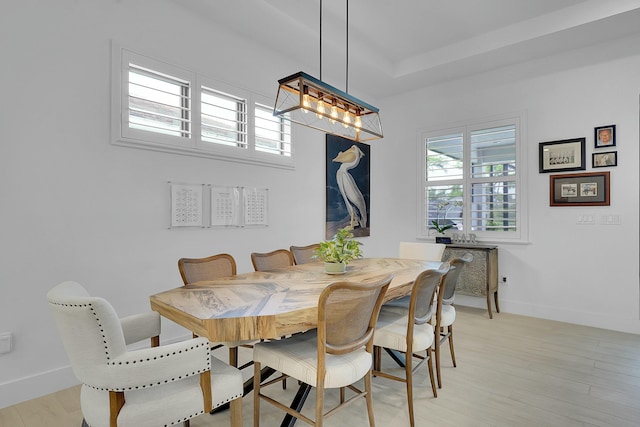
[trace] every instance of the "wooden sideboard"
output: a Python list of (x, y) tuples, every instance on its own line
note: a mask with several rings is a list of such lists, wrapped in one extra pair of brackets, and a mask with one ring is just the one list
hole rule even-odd
[(498, 247), (494, 245), (464, 244), (447, 244), (443, 257), (444, 261), (463, 256), (465, 254), (470, 252), (473, 256), (473, 260), (470, 265), (467, 265), (461, 275), (455, 292), (463, 295), (480, 296), (486, 297), (488, 314), (492, 318), (491, 296), (493, 295), (496, 312), (500, 313), (498, 298)]

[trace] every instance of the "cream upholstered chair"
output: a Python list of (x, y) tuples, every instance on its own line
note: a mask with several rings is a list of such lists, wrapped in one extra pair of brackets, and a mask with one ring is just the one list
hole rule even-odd
[[(178, 260), (178, 265), (179, 271), (185, 285), (201, 281), (214, 280), (219, 278), (232, 276), (236, 275), (237, 269), (235, 259), (229, 254), (222, 253), (203, 258), (182, 258)], [(214, 344), (214, 348), (218, 348), (223, 345), (229, 348), (229, 363), (231, 366), (238, 367), (238, 347), (242, 346), (250, 348), (253, 341), (242, 341), (238, 342), (227, 342)], [(252, 365), (252, 361), (241, 366), (240, 370)]]
[[(449, 270), (449, 263), (443, 263), (438, 270), (434, 269), (424, 271), (417, 276), (412, 286), (408, 312), (404, 314), (391, 311), (381, 311), (374, 335), (374, 347), (375, 361), (373, 373), (376, 377), (382, 377), (406, 383), (407, 398), (410, 423), (411, 427), (415, 426), (413, 403), (413, 373), (425, 363), (427, 363), (433, 394), (437, 398), (437, 390), (435, 385), (432, 360), (432, 347), (434, 340), (434, 329), (430, 322), (435, 311), (434, 296), (444, 276)], [(381, 348), (395, 350), (405, 354), (405, 369), (404, 378), (381, 370)], [(413, 358), (421, 359), (414, 368), (413, 364)], [(423, 356), (420, 352), (426, 352)]]
[(87, 425), (94, 427), (154, 427), (182, 423), (216, 407), (231, 402), (231, 426), (242, 426), (241, 398), (243, 392), (242, 377), (240, 371), (210, 356), (210, 343), (204, 338), (197, 338), (168, 345), (129, 351), (126, 346), (150, 332), (159, 333), (160, 320), (157, 313), (138, 315), (120, 320), (112, 306), (104, 299), (90, 296), (82, 286), (75, 282), (68, 281), (60, 284), (49, 291), (47, 296), (52, 313), (74, 372), (81, 383), (81, 409)]
[(399, 242), (399, 258), (406, 259), (414, 259), (432, 261), (442, 261), (443, 254), (446, 247), (446, 244), (425, 242)]
[[(373, 340), (375, 325), (383, 298), (392, 279), (391, 275), (377, 281), (364, 283), (338, 282), (328, 285), (321, 294), (318, 301), (318, 318), (317, 329), (298, 334), (286, 339), (256, 344), (254, 348), (254, 427), (259, 426), (261, 400), (271, 403), (289, 414), (314, 426), (321, 427), (325, 416), (329, 415), (360, 397), (366, 398), (370, 426), (374, 426), (374, 420), (371, 379)], [(293, 377), (304, 383), (316, 388), (315, 415), (314, 420), (264, 394), (264, 388), (279, 381), (281, 377), (260, 385), (260, 371), (263, 366), (268, 366), (283, 373), (283, 377)], [(324, 412), (325, 389), (340, 388), (340, 404), (327, 413)], [(352, 384), (364, 377), (365, 391), (358, 390)], [(345, 387), (356, 393), (345, 401)]]
[(313, 257), (315, 251), (320, 245), (318, 243), (305, 246), (291, 246), (290, 251), (293, 256), (295, 264), (298, 265), (316, 261)]
[(436, 364), (436, 369), (438, 388), (442, 388), (440, 347), (444, 342), (448, 340), (453, 366), (456, 367), (456, 364), (453, 341), (453, 326), (456, 316), (456, 312), (453, 303), (455, 296), (455, 289), (461, 274), (464, 269), (473, 259), (473, 254), (467, 253), (462, 257), (449, 260), (450, 265), (450, 269), (440, 286), (438, 290), (435, 333), (435, 344), (434, 348)]
[(254, 267), (255, 271), (266, 271), (293, 266), (294, 264), (294, 258), (290, 251), (286, 249), (279, 249), (266, 253), (256, 253), (258, 252), (251, 253), (251, 260)]
[[(399, 242), (399, 258), (404, 259), (411, 259), (441, 262), (446, 246), (445, 244), (425, 242)], [(410, 299), (410, 295), (390, 301), (383, 305), (383, 311), (388, 310), (393, 310), (400, 314), (405, 314), (408, 309)]]

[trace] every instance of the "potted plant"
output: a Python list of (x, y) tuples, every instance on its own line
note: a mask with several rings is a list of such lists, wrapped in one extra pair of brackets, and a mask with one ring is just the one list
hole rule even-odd
[(354, 227), (348, 226), (338, 230), (332, 240), (326, 240), (319, 243), (319, 247), (315, 249), (313, 257), (321, 259), (325, 262), (325, 271), (330, 274), (340, 274), (345, 272), (347, 264), (354, 259), (361, 258), (362, 254), (360, 248), (361, 243), (355, 240), (352, 231)]
[[(437, 206), (436, 217), (437, 218), (431, 221), (433, 227), (440, 236), (436, 236), (436, 243), (440, 243), (451, 244), (451, 238), (446, 236), (445, 235), (445, 231), (455, 226), (454, 222), (445, 223), (447, 213), (452, 207), (457, 206), (461, 206), (462, 202), (456, 200), (453, 204), (448, 201), (441, 201)], [(440, 211), (445, 209), (442, 222), (440, 220)]]

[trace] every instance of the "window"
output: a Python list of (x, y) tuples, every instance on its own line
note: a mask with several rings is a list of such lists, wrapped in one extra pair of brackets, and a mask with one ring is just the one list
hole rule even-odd
[(285, 156), (291, 156), (291, 122), (280, 117), (273, 116), (273, 108), (255, 103), (255, 149), (262, 152), (273, 153)]
[(203, 143), (211, 143), (243, 148), (247, 148), (247, 119), (246, 108), (247, 100), (223, 93), (203, 86), (201, 89), (201, 136)]
[(273, 116), (269, 100), (251, 92), (208, 79), (198, 74), (130, 51), (114, 45), (113, 50), (113, 83), (114, 91), (112, 104), (113, 130), (112, 143), (146, 149), (270, 165), (289, 168), (293, 166), (291, 126), (288, 121)]
[(462, 126), (444, 130), (422, 132), (420, 142), (423, 162), (420, 186), (421, 190), (420, 202), (421, 210), (419, 231), (423, 238), (434, 234), (434, 221), (441, 226), (450, 225), (461, 233), (475, 233), (479, 239), (503, 241), (513, 241), (526, 240), (526, 224), (521, 192), (521, 166), (524, 162), (518, 162), (520, 151), (520, 117), (516, 117), (487, 123)]

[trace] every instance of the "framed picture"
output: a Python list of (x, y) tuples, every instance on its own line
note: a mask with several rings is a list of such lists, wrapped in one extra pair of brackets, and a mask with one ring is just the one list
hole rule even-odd
[(594, 127), (594, 148), (603, 148), (616, 146), (616, 131), (615, 133), (616, 125), (607, 125), (609, 126)]
[(586, 166), (585, 157), (585, 146), (586, 138), (577, 138), (573, 139), (545, 142), (539, 143), (539, 173), (565, 171), (585, 170)]
[(592, 154), (592, 167), (595, 168), (606, 167), (617, 166), (617, 152), (614, 151), (610, 152), (598, 152)]
[(347, 226), (352, 226), (354, 237), (370, 236), (370, 186), (370, 146), (334, 135), (326, 134), (326, 215), (325, 232), (327, 240), (332, 238), (338, 230)]
[(610, 186), (609, 182), (610, 172), (597, 172), (554, 175), (550, 175), (550, 206), (610, 206)]

